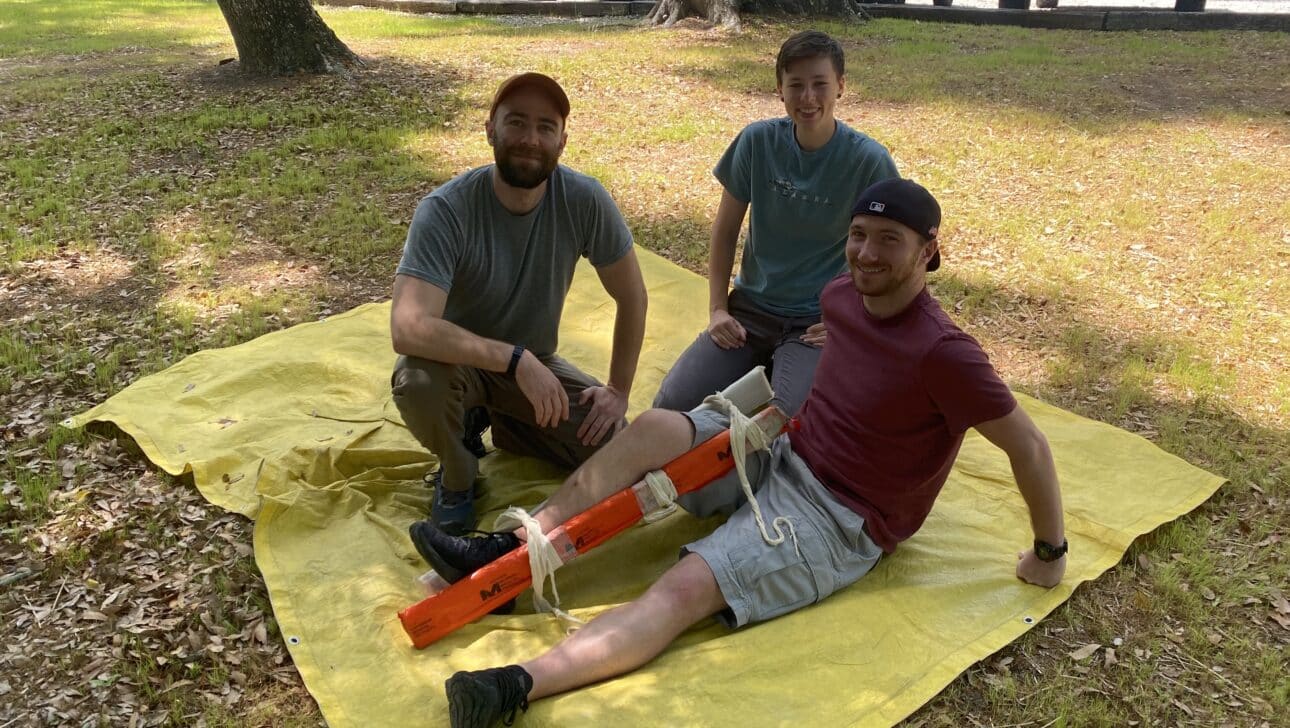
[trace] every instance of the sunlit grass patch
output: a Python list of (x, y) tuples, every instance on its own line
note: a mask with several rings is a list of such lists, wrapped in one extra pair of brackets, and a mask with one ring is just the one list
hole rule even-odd
[(88, 53), (140, 47), (161, 48), (225, 40), (218, 29), (219, 11), (214, 3), (195, 0), (150, 0), (145, 4), (117, 1), (89, 0), (61, 0), (54, 2), (39, 0), (8, 0), (0, 9), (0, 57)]

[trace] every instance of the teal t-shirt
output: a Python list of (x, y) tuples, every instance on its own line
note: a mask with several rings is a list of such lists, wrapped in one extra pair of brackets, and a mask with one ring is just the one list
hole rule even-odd
[(894, 162), (884, 146), (838, 120), (831, 140), (818, 150), (802, 151), (795, 138), (792, 120), (788, 117), (751, 123), (735, 138), (714, 169), (714, 175), (732, 196), (750, 204), (749, 231), (734, 286), (760, 307), (783, 316), (812, 316), (819, 313), (819, 295), (825, 284), (845, 269), (844, 250), (853, 206), (862, 191), (874, 183), (899, 175)]
[(421, 201), (411, 222), (397, 274), (410, 275), (436, 286), (448, 293), (443, 318), (478, 335), (510, 343), (521, 344), (539, 356), (556, 352), (560, 317), (579, 257), (586, 257), (595, 268), (610, 265), (629, 253), (633, 238), (609, 193), (593, 178), (559, 165), (550, 177), (544, 197), (534, 210), (519, 216), (505, 210), (492, 187), (492, 164), (466, 172), (441, 186)]

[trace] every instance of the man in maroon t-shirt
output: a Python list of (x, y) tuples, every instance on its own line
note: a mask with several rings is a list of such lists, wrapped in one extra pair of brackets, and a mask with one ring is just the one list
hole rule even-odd
[[(633, 670), (653, 658), (690, 625), (712, 615), (733, 627), (773, 618), (822, 599), (857, 580), (921, 526), (947, 477), (967, 429), (973, 428), (1008, 454), (1016, 482), (1029, 510), (1035, 545), (1018, 556), (1017, 577), (1045, 588), (1058, 584), (1064, 574), (1066, 545), (1059, 487), (1048, 443), (1000, 380), (977, 342), (954, 325), (925, 288), (926, 273), (939, 267), (940, 206), (924, 188), (908, 180), (890, 179), (868, 187), (855, 206), (846, 251), (849, 271), (827, 284), (820, 298), (827, 338), (811, 391), (799, 414), (800, 430), (776, 439), (769, 450), (748, 456), (747, 468), (764, 524), (793, 524), (782, 543), (765, 538), (733, 474), (677, 501), (699, 516), (720, 512), (733, 514), (716, 532), (685, 547), (680, 561), (635, 601), (601, 615), (542, 656), (523, 664), (455, 674), (446, 682), (452, 727), (487, 727), (540, 699)], [(535, 516), (546, 532), (729, 426), (725, 416), (707, 409), (683, 413), (651, 409), (576, 471)], [(440, 575), (453, 582), (518, 545), (522, 531), (466, 540), (423, 527), (412, 531), (414, 545)]]

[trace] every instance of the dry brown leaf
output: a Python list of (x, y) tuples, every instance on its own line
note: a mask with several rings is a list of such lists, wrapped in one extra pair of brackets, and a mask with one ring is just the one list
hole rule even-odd
[(1272, 598), (1272, 605), (1280, 614), (1290, 615), (1290, 603), (1277, 589), (1270, 589), (1269, 594)]
[(1076, 661), (1083, 661), (1089, 657), (1102, 647), (1097, 643), (1091, 643), (1069, 653), (1069, 656)]

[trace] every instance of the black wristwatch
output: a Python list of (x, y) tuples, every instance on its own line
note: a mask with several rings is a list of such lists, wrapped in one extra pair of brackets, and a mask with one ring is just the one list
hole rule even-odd
[(515, 345), (506, 373), (507, 376), (514, 376), (516, 372), (519, 363), (525, 350), (525, 347), (521, 345)]
[(1038, 559), (1044, 562), (1049, 562), (1056, 561), (1067, 553), (1069, 549), (1067, 540), (1063, 540), (1060, 546), (1055, 546), (1039, 539), (1035, 539), (1033, 546), (1034, 553)]

